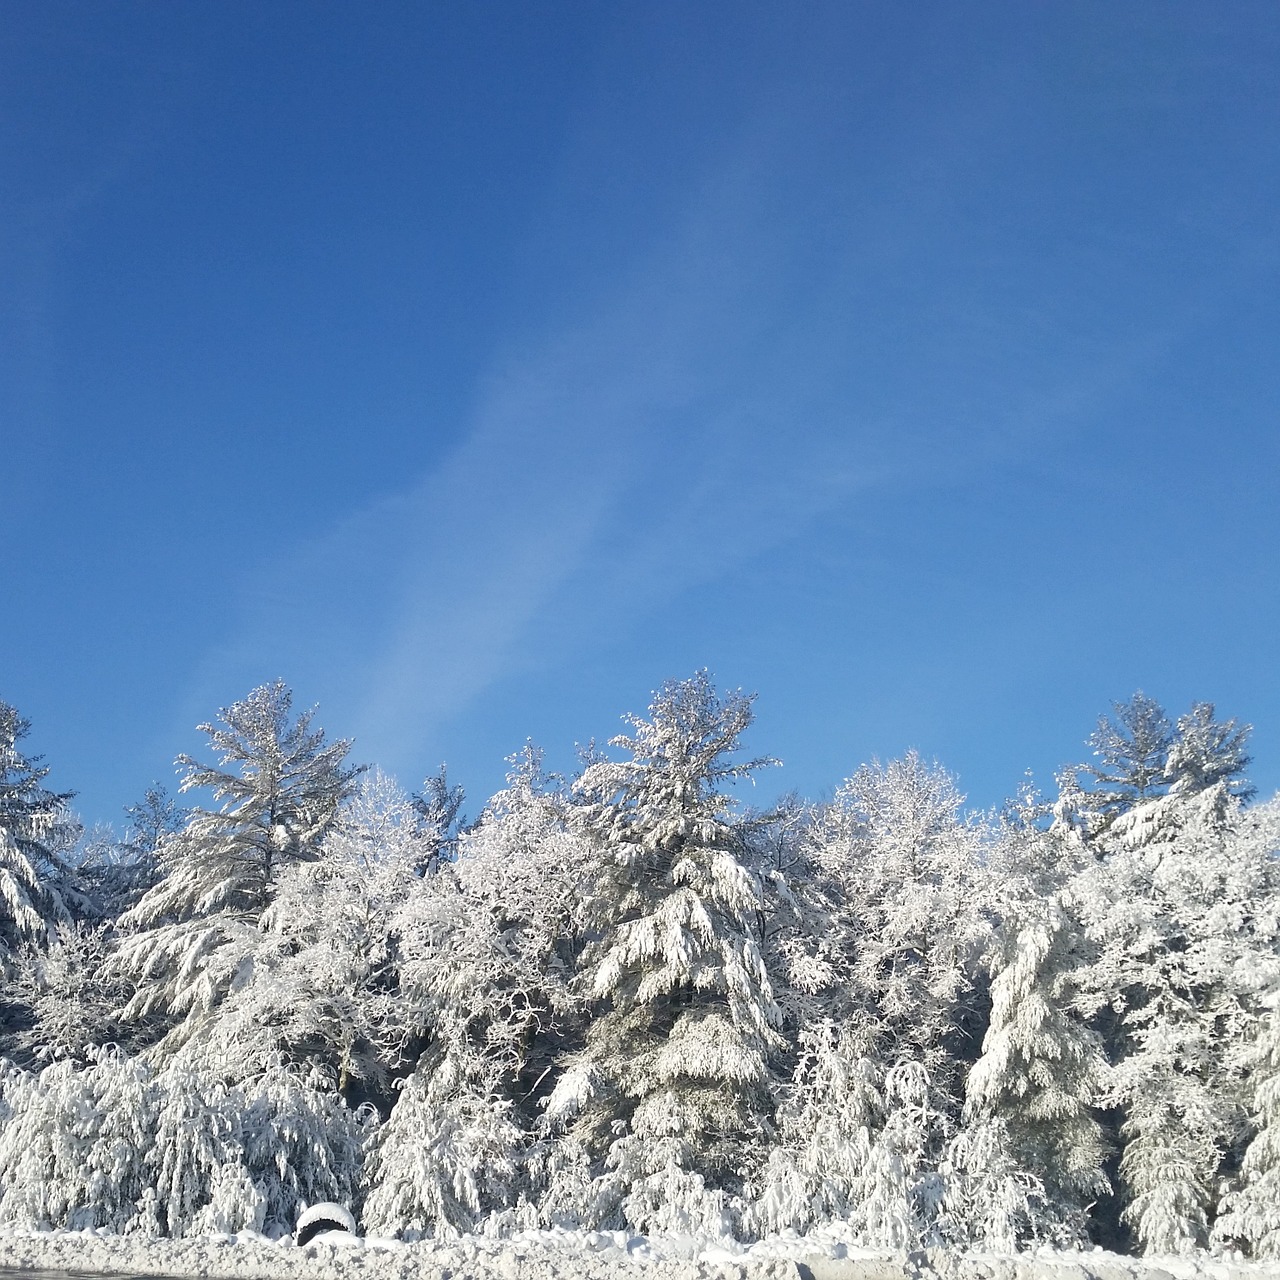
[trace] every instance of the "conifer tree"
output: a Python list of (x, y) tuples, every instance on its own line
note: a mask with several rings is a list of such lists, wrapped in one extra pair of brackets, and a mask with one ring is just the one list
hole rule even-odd
[(274, 898), (281, 872), (299, 862), (314, 860), (361, 768), (345, 764), (350, 745), (347, 741), (326, 742), (323, 731), (311, 727), (313, 712), (291, 718), (292, 694), (280, 680), (258, 688), (221, 713), (223, 723), (201, 725), (218, 757), (218, 765), (204, 765), (184, 754), (177, 761), (186, 770), (181, 789), (211, 789), (219, 809), (194, 808), (184, 829), (161, 845), (162, 877), (120, 921), (123, 937), (117, 962), (139, 985), (126, 1010), (126, 1018), (181, 1019), (180, 1041), (189, 1037), (232, 988), (250, 981), (262, 916)]
[(992, 1009), (980, 1056), (968, 1073), (962, 1128), (952, 1152), (953, 1182), (972, 1184), (959, 1196), (971, 1221), (961, 1233), (977, 1243), (998, 1241), (1004, 1248), (1031, 1239), (1073, 1244), (1084, 1238), (1089, 1204), (1110, 1189), (1103, 1167), (1107, 1144), (1094, 1110), (1104, 1091), (1106, 1066), (1101, 1037), (1088, 1024), (1087, 975), (1093, 957), (1069, 891), (1083, 859), (1092, 860), (1072, 828), (1056, 823), (1041, 830), (1042, 807), (1029, 797), (1011, 813), (994, 865), (1002, 887), (1002, 914), (989, 957)]
[(590, 763), (574, 786), (583, 804), (581, 823), (597, 857), (588, 905), (588, 927), (595, 935), (582, 956), (581, 979), (584, 997), (594, 1005), (584, 1048), (568, 1066), (547, 1105), (552, 1121), (573, 1121), (574, 1136), (605, 1169), (601, 1189), (620, 1219), (641, 1230), (726, 1230), (746, 1173), (772, 1132), (769, 1055), (778, 1043), (778, 1012), (754, 932), (764, 899), (759, 877), (742, 864), (743, 844), (723, 785), (748, 776), (765, 761), (735, 761), (740, 737), (751, 722), (751, 700), (737, 693), (719, 697), (705, 671), (687, 680), (667, 684), (654, 696), (648, 720), (629, 716), (631, 732), (611, 740), (628, 758)]
[(55, 882), (63, 868), (59, 850), (68, 843), (73, 824), (66, 809), (72, 793), (55, 793), (42, 786), (49, 769), (38, 756), (26, 757), (19, 747), (31, 724), (9, 704), (0, 700), (0, 968), (7, 964), (15, 949), (24, 943), (42, 943), (53, 920), (66, 915)]
[[(1110, 783), (1100, 799), (1092, 792), (1072, 788), (1071, 803), (1096, 861), (1078, 876), (1076, 894), (1089, 935), (1099, 950), (1092, 977), (1099, 999), (1109, 1005), (1110, 1100), (1122, 1110), (1120, 1175), (1127, 1202), (1122, 1215), (1147, 1253), (1187, 1252), (1207, 1243), (1223, 1162), (1241, 1118), (1241, 1066), (1224, 1047), (1246, 1041), (1253, 1020), (1252, 997), (1239, 980), (1275, 949), (1275, 918), (1254, 908), (1275, 894), (1276, 864), (1241, 839), (1245, 728), (1216, 720), (1210, 704), (1198, 704), (1163, 737), (1163, 758), (1153, 749), (1142, 761), (1143, 786), (1120, 791)], [(1143, 708), (1142, 724), (1157, 720), (1144, 698)]]

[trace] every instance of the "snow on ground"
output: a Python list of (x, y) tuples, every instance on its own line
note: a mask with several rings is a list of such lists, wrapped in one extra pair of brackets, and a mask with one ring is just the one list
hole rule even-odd
[(1280, 1276), (1280, 1266), (1212, 1255), (1139, 1259), (1103, 1252), (1042, 1252), (1005, 1256), (957, 1253), (941, 1250), (893, 1254), (848, 1247), (834, 1232), (801, 1237), (774, 1237), (750, 1246), (685, 1238), (633, 1237), (620, 1232), (532, 1231), (502, 1241), (473, 1236), (457, 1241), (426, 1241), (410, 1244), (389, 1240), (314, 1241), (303, 1247), (252, 1235), (160, 1240), (83, 1232), (42, 1232), (8, 1229), (0, 1231), (0, 1268), (141, 1276), (218, 1277), (227, 1280), (932, 1280), (1210, 1280), (1252, 1280)]

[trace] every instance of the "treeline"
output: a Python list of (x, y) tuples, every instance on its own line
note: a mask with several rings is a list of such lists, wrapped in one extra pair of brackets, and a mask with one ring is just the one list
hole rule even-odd
[(1246, 731), (1202, 703), (1175, 721), (1140, 693), (1098, 723), (1091, 762), (1062, 774), (1052, 795), (1023, 794), (999, 815), (967, 814), (950, 776), (915, 756), (859, 768), (824, 805), (789, 799), (766, 811), (739, 807), (731, 786), (769, 762), (740, 757), (752, 699), (717, 692), (706, 673), (664, 686), (607, 753), (588, 751), (572, 780), (547, 774), (532, 746), (513, 758), (507, 784), (469, 823), (443, 772), (409, 796), (294, 711), (283, 683), (258, 688), (207, 726), (212, 763), (181, 757), (182, 791), (212, 799), (186, 809), (157, 787), (130, 811), (127, 832), (80, 831), (39, 761), (22, 754), (26, 722), (0, 703), (0, 1221), (160, 1234), (290, 1229), (300, 1204), (335, 1198), (358, 1207), (367, 1232), (409, 1236), (560, 1226), (751, 1236), (839, 1221), (863, 1244), (892, 1249), (941, 1244), (998, 1249), (1089, 1241), (1158, 1253), (1220, 1247), (1280, 1258), (1280, 806), (1248, 803)]

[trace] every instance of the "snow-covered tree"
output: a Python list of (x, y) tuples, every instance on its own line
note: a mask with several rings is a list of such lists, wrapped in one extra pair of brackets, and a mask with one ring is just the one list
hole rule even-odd
[(348, 741), (326, 742), (324, 732), (311, 727), (312, 712), (291, 718), (292, 693), (280, 681), (260, 687), (222, 713), (222, 725), (201, 725), (220, 761), (215, 767), (182, 755), (177, 762), (186, 770), (181, 789), (210, 789), (219, 809), (194, 808), (184, 829), (160, 844), (162, 878), (119, 921), (123, 936), (117, 955), (118, 963), (139, 985), (125, 1012), (129, 1019), (181, 1020), (177, 1040), (188, 1039), (231, 990), (250, 981), (262, 917), (275, 896), (281, 874), (293, 864), (314, 860), (361, 768), (347, 765)]
[(12, 989), (27, 1015), (15, 1029), (8, 1053), (25, 1063), (68, 1057), (85, 1062), (101, 1044), (112, 1043), (130, 1047), (127, 1030), (119, 1025), (118, 1010), (129, 994), (128, 986), (110, 968), (111, 940), (108, 925), (67, 920), (52, 927), (50, 944), (45, 948), (26, 950), (15, 968)]
[(428, 874), (442, 862), (450, 862), (456, 859), (459, 832), (463, 825), (462, 806), (465, 801), (465, 791), (461, 785), (449, 785), (446, 766), (442, 764), (438, 772), (425, 778), (421, 792), (413, 793), (412, 804), (420, 819), (420, 831), (434, 833), (434, 842), (421, 865), (417, 869), (420, 874)]
[(1049, 1239), (1074, 1242), (1078, 1230), (1057, 1230), (1064, 1211), (1048, 1194), (1041, 1179), (1028, 1169), (1027, 1162), (1016, 1157), (1008, 1126), (1001, 1115), (986, 1112), (970, 1119), (948, 1144), (940, 1172), (943, 1190), (940, 1223), (942, 1235), (954, 1245), (1001, 1253), (1014, 1253), (1031, 1241)]
[(240, 1158), (247, 1178), (262, 1199), (262, 1230), (274, 1237), (291, 1231), (303, 1207), (321, 1202), (354, 1203), (359, 1191), (364, 1149), (376, 1128), (376, 1116), (371, 1105), (350, 1109), (338, 1095), (333, 1078), (318, 1070), (302, 1071), (279, 1058), (250, 1081), (238, 1086), (237, 1113)]
[(85, 1068), (68, 1058), (50, 1065), (36, 1075), (5, 1065), (2, 1083), (6, 1116), (0, 1131), (0, 1221), (23, 1225), (76, 1229), (105, 1227), (119, 1233), (130, 1229), (147, 1182), (143, 1159), (154, 1134), (155, 1097), (150, 1075), (145, 1067), (111, 1047), (94, 1051)]
[(506, 786), (487, 803), (478, 821), (459, 841), (456, 866), (458, 883), (466, 899), (487, 915), (505, 956), (501, 981), (507, 985), (512, 1010), (505, 1020), (523, 1026), (524, 1040), (516, 1053), (530, 1088), (549, 1071), (552, 1052), (567, 1019), (576, 1026), (577, 998), (572, 982), (587, 923), (584, 893), (594, 862), (594, 847), (574, 828), (571, 799), (560, 779), (544, 774), (541, 751), (531, 745), (510, 759)]
[(1104, 1170), (1107, 1143), (1094, 1109), (1104, 1093), (1106, 1064), (1101, 1037), (1088, 1024), (1087, 974), (1093, 957), (1069, 891), (1084, 860), (1093, 861), (1072, 828), (1055, 823), (1042, 830), (1043, 808), (1029, 798), (1011, 814), (992, 866), (1001, 883), (1001, 916), (989, 954), (991, 1011), (980, 1057), (968, 1072), (962, 1128), (953, 1143), (949, 1184), (953, 1230), (961, 1237), (988, 1247), (1011, 1247), (1016, 1240), (1078, 1241), (1084, 1237), (1088, 1206), (1110, 1188)]
[(1162, 706), (1139, 690), (1127, 701), (1113, 704), (1111, 715), (1103, 715), (1088, 740), (1097, 763), (1080, 767), (1090, 780), (1089, 809), (1096, 817), (1095, 826), (1103, 826), (1113, 816), (1166, 791), (1166, 764), (1175, 731)]
[(207, 1034), (209, 1050), (264, 1065), (281, 1055), (294, 1064), (320, 1067), (336, 1080), (340, 1091), (381, 1097), (386, 1095), (390, 1074), (400, 1068), (412, 1018), (400, 996), (398, 938), (394, 918), (419, 882), (418, 870), (438, 845), (438, 831), (426, 825), (410, 800), (391, 779), (375, 770), (343, 804), (334, 826), (316, 850), (314, 860), (295, 862), (280, 873), (271, 903), (261, 914), (245, 979), (229, 992)]
[(363, 1222), (368, 1232), (390, 1235), (453, 1237), (473, 1230), (485, 1216), (508, 1207), (512, 1203), (524, 1133), (511, 1117), (512, 1104), (504, 1094), (502, 1061), (471, 1041), (464, 1026), (442, 1026), (412, 1075), (404, 1080), (390, 1118), (371, 1143), (367, 1163)]
[[(1070, 799), (1096, 862), (1081, 872), (1074, 891), (1098, 957), (1090, 975), (1099, 999), (1109, 1008), (1110, 1100), (1122, 1110), (1120, 1175), (1127, 1200), (1123, 1215), (1147, 1252), (1184, 1252), (1206, 1243), (1224, 1158), (1240, 1125), (1243, 1098), (1241, 1065), (1229, 1047), (1247, 1042), (1256, 1016), (1247, 977), (1275, 955), (1275, 910), (1258, 910), (1276, 896), (1276, 861), (1242, 836), (1247, 826), (1239, 798), (1248, 790), (1238, 776), (1246, 761), (1243, 729), (1216, 720), (1209, 704), (1198, 704), (1165, 735), (1162, 759), (1154, 746), (1143, 764), (1144, 787), (1119, 798), (1113, 786), (1101, 798), (1076, 788)], [(1143, 724), (1155, 719), (1148, 707)]]
[(573, 1137), (606, 1168), (603, 1181), (621, 1219), (642, 1230), (723, 1230), (747, 1174), (772, 1133), (769, 1054), (780, 1041), (774, 1026), (780, 1019), (755, 934), (764, 899), (760, 878), (742, 861), (743, 840), (723, 784), (749, 775), (764, 762), (734, 760), (740, 737), (752, 721), (751, 700), (737, 693), (720, 698), (706, 673), (667, 684), (655, 696), (648, 720), (630, 716), (631, 732), (612, 740), (629, 758), (591, 762), (574, 785), (582, 802), (581, 829), (594, 848), (596, 860), (587, 906), (588, 938), (580, 969), (583, 994), (593, 1007), (584, 1048), (566, 1066), (547, 1105), (552, 1123), (572, 1124)]
[[(794, 880), (808, 935), (795, 938), (789, 980), (809, 992), (806, 1002), (835, 1028), (815, 1038), (820, 1021), (801, 1031), (802, 1058), (781, 1103), (782, 1142), (765, 1172), (753, 1216), (765, 1225), (820, 1220), (837, 1203), (849, 1204), (848, 1218), (867, 1243), (884, 1247), (937, 1242), (942, 1192), (939, 1170), (962, 1109), (963, 1054), (981, 1020), (980, 961), (990, 933), (989, 893), (984, 870), (987, 836), (982, 822), (961, 816), (962, 799), (949, 775), (911, 753), (900, 761), (859, 769), (817, 816), (809, 834), (809, 876)], [(825, 1149), (846, 1126), (850, 1133), (838, 1156)]]
[(429, 833), (412, 865), (422, 871), (405, 886), (389, 920), (397, 957), (398, 1017), (414, 1070), (399, 1085), (391, 1117), (372, 1148), (368, 1165), (365, 1220), (387, 1230), (446, 1235), (472, 1229), (484, 1217), (510, 1208), (517, 1193), (528, 1132), (515, 1101), (533, 1091), (546, 1063), (523, 1085), (534, 1040), (568, 1004), (565, 948), (571, 949), (577, 903), (567, 883), (578, 854), (565, 826), (562, 801), (545, 785), (536, 751), (517, 759), (506, 788), (487, 805), (479, 821), (456, 841), (451, 856), (440, 856), (457, 804), (414, 805), (415, 816)]
[(958, 1114), (964, 1072), (958, 1051), (981, 1023), (980, 994), (976, 982), (990, 930), (992, 889), (985, 871), (989, 833), (981, 820), (962, 815), (963, 799), (950, 775), (912, 752), (898, 761), (861, 767), (843, 787), (822, 815), (814, 834), (814, 860), (832, 885), (833, 926), (844, 954), (833, 958), (844, 1015), (856, 1018), (875, 1054), (890, 1061), (909, 1059), (923, 1064), (942, 1112)]
[(1266, 1000), (1267, 1010), (1249, 1054), (1250, 1080), (1249, 1103), (1254, 1134), (1243, 1157), (1239, 1185), (1225, 1196), (1212, 1232), (1218, 1241), (1244, 1244), (1255, 1258), (1280, 1262), (1280, 984), (1272, 990)]
[[(510, 1211), (518, 1195), (537, 1196), (536, 1182), (557, 1157), (539, 1149), (535, 1171), (526, 1159), (535, 1098), (550, 1071), (553, 1053), (576, 1006), (569, 984), (583, 926), (582, 887), (588, 847), (567, 823), (568, 798), (556, 779), (543, 775), (540, 753), (531, 747), (512, 759), (507, 784), (485, 807), (479, 819), (454, 844), (452, 855), (418, 862), (427, 872), (408, 887), (392, 920), (399, 965), (399, 1010), (409, 1043), (424, 1047), (412, 1074), (401, 1083), (391, 1117), (369, 1161), (367, 1216), (417, 1232), (449, 1233), (469, 1229), (484, 1216)], [(420, 817), (448, 827), (454, 805), (415, 806)]]
[(80, 919), (113, 923), (155, 884), (160, 874), (158, 852), (160, 844), (184, 828), (190, 812), (176, 803), (163, 786), (154, 783), (145, 793), (142, 800), (125, 808), (127, 824), (123, 837), (118, 836), (110, 824), (98, 823), (83, 833), (71, 858), (70, 883), (76, 892)]
[(24, 943), (43, 942), (49, 925), (64, 913), (56, 885), (57, 873), (63, 869), (59, 852), (67, 846), (74, 825), (66, 809), (71, 793), (55, 793), (42, 786), (49, 769), (38, 756), (25, 756), (19, 746), (31, 726), (10, 704), (0, 701), (0, 967), (4, 966), (17, 947)]
[(1139, 691), (1126, 701), (1113, 704), (1111, 716), (1102, 716), (1089, 740), (1096, 762), (1071, 771), (1066, 780), (1068, 787), (1086, 777), (1088, 790), (1076, 789), (1080, 804), (1077, 815), (1092, 836), (1104, 831), (1117, 816), (1124, 815), (1176, 790), (1184, 794), (1205, 791), (1221, 784), (1225, 794), (1247, 801), (1254, 791), (1242, 777), (1251, 760), (1245, 750), (1250, 726), (1239, 726), (1234, 720), (1218, 721), (1212, 703), (1199, 702), (1174, 725), (1157, 701)]
[(882, 1065), (867, 1055), (852, 1029), (825, 1018), (800, 1030), (799, 1055), (789, 1087), (784, 1091), (777, 1117), (778, 1141), (770, 1151), (759, 1194), (747, 1216), (748, 1229), (763, 1234), (789, 1229), (803, 1232), (826, 1221), (855, 1221), (869, 1200), (873, 1138), (885, 1123), (884, 1071)]
[(35, 867), (21, 851), (8, 829), (0, 828), (0, 963), (10, 962), (20, 943), (42, 941), (49, 927), (47, 898)]

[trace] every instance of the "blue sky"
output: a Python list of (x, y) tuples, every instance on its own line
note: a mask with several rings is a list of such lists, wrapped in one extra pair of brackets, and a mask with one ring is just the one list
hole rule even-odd
[(708, 666), (722, 685), (760, 693), (751, 749), (784, 759), (758, 790), (823, 795), (864, 761), (915, 748), (951, 768), (973, 804), (987, 806), (1078, 758), (1098, 714), (1140, 687), (1178, 714), (1199, 698), (1255, 725), (1253, 777), (1264, 795), (1280, 787), (1278, 536), (1280, 17), (1273, 5), (578, 3), (11, 3), (0, 31), (0, 693), (35, 722), (30, 741), (87, 819), (111, 819), (203, 741), (193, 727), (259, 683), (282, 675), (326, 728), (411, 785), (444, 760), (477, 803), (500, 783), (504, 758), (532, 737), (566, 770), (576, 742), (610, 736), (662, 680)]

